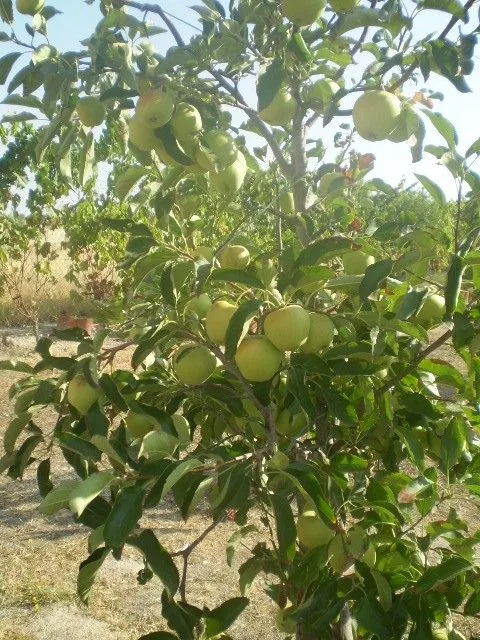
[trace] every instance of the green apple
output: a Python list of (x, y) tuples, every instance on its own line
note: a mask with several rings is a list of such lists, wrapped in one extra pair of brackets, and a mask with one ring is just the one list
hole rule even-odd
[(301, 346), (307, 340), (310, 327), (310, 315), (304, 308), (299, 305), (289, 305), (270, 312), (266, 317), (264, 323), (264, 333), (274, 346), (281, 351), (291, 351)]
[(337, 92), (340, 91), (340, 86), (333, 80), (329, 78), (324, 78), (314, 82), (312, 85), (306, 88), (304, 95), (305, 102), (316, 112), (323, 115), (326, 106), (331, 103)]
[(294, 193), (290, 192), (283, 192), (279, 199), (280, 209), (283, 214), (287, 216), (295, 215)]
[(300, 515), (297, 521), (297, 534), (299, 542), (306, 547), (310, 549), (326, 545), (334, 538), (335, 534), (333, 530), (319, 517), (315, 511), (309, 510)]
[(206, 314), (205, 323), (206, 332), (209, 338), (212, 342), (220, 345), (224, 344), (227, 328), (234, 314), (238, 309), (237, 305), (224, 300), (220, 300), (213, 303)]
[(216, 357), (205, 345), (201, 345), (194, 343), (188, 343), (181, 346), (174, 357), (174, 370), (178, 379), (185, 384), (196, 385), (201, 384), (207, 380), (214, 371), (216, 367)]
[(245, 157), (239, 150), (238, 152), (237, 159), (227, 167), (213, 170), (209, 172), (210, 181), (215, 190), (220, 194), (227, 197), (232, 197), (242, 187), (247, 171), (247, 167)]
[(360, 251), (350, 251), (343, 254), (342, 259), (344, 270), (347, 275), (359, 275), (364, 274), (368, 266), (372, 265), (375, 261), (374, 257), (359, 250)]
[(331, 4), (332, 9), (338, 13), (342, 13), (351, 11), (358, 5), (358, 0), (329, 0), (330, 6)]
[(301, 345), (300, 349), (305, 353), (316, 353), (322, 349), (329, 346), (333, 340), (335, 332), (335, 326), (328, 316), (314, 312), (310, 312), (310, 327), (307, 341)]
[(88, 96), (79, 99), (76, 106), (76, 110), (81, 123), (85, 126), (92, 127), (98, 126), (103, 123), (106, 115), (105, 105), (97, 98), (93, 96)]
[(285, 88), (280, 88), (277, 93), (269, 104), (259, 112), (259, 116), (266, 122), (271, 125), (278, 126), (286, 126), (290, 124), (297, 110), (297, 102), (290, 92)]
[(167, 91), (159, 89), (153, 89), (144, 93), (140, 96), (136, 106), (136, 115), (145, 126), (151, 129), (162, 127), (169, 122), (173, 114), (175, 105), (172, 95)]
[(215, 250), (210, 247), (202, 245), (198, 245), (194, 250), (193, 254), (196, 259), (200, 258), (205, 260), (208, 262), (212, 262), (215, 254)]
[(131, 410), (129, 410), (125, 418), (125, 422), (127, 430), (132, 439), (142, 438), (151, 431), (159, 429), (158, 424), (153, 417), (146, 414), (137, 413)]
[(445, 300), (443, 296), (436, 294), (431, 294), (426, 297), (422, 306), (415, 317), (420, 324), (426, 327), (441, 323), (445, 314)]
[(141, 120), (135, 115), (129, 122), (129, 140), (132, 145), (144, 152), (148, 152), (155, 148), (160, 142), (159, 138), (157, 138), (153, 130), (145, 126)]
[(188, 140), (201, 131), (202, 127), (202, 119), (198, 110), (192, 105), (181, 101), (176, 107), (171, 120), (171, 127), (176, 138), (181, 141), (184, 140)]
[(196, 162), (202, 166), (207, 170), (211, 171), (215, 171), (216, 167), (216, 160), (221, 167), (226, 167), (236, 161), (239, 153), (234, 140), (230, 134), (222, 130), (213, 130), (206, 132), (203, 136), (203, 143), (210, 151), (210, 153), (200, 149), (196, 152), (195, 157)]
[(82, 374), (78, 374), (68, 383), (67, 390), (67, 398), (69, 403), (82, 415), (86, 414), (88, 411), (99, 398), (99, 391), (90, 385)]
[(270, 459), (266, 462), (266, 468), (276, 471), (280, 471), (285, 469), (290, 465), (290, 460), (288, 456), (284, 452), (277, 450)]
[(343, 175), (339, 172), (332, 172), (324, 174), (320, 179), (318, 190), (319, 195), (324, 198), (328, 196), (331, 197), (342, 195), (343, 191), (345, 187), (345, 179)]
[(394, 94), (380, 90), (371, 90), (364, 93), (356, 102), (353, 108), (353, 120), (356, 128), (360, 136), (369, 141), (378, 141), (387, 139), (397, 126), (402, 109), (402, 105), (400, 101)]
[(287, 409), (283, 409), (278, 415), (275, 422), (276, 430), (278, 433), (288, 438), (296, 438), (306, 430), (308, 426), (308, 421), (303, 411), (293, 414)]
[(285, 17), (299, 27), (308, 26), (317, 21), (323, 12), (326, 4), (325, 0), (282, 0), (281, 10)]
[(201, 295), (195, 296), (188, 301), (185, 306), (185, 311), (189, 311), (195, 313), (199, 319), (204, 319), (209, 309), (212, 305), (212, 302), (210, 298), (207, 293), (202, 293)]
[(246, 336), (238, 347), (235, 356), (235, 361), (240, 372), (245, 379), (251, 382), (262, 382), (270, 380), (279, 370), (282, 360), (282, 352), (277, 349), (265, 336)]
[(16, 8), (19, 13), (26, 15), (34, 15), (42, 11), (46, 0), (16, 0)]
[(250, 259), (250, 253), (246, 247), (239, 245), (229, 245), (222, 250), (218, 258), (221, 268), (239, 269), (243, 269), (248, 266)]

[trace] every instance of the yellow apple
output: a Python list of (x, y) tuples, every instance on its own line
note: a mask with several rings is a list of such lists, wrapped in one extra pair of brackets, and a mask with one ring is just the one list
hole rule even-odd
[(360, 136), (369, 141), (378, 141), (387, 139), (388, 137), (397, 126), (402, 107), (400, 100), (394, 94), (380, 90), (371, 90), (364, 93), (356, 102), (353, 109), (353, 120), (356, 128)]
[(103, 123), (106, 115), (105, 105), (97, 98), (93, 96), (88, 96), (79, 99), (76, 106), (76, 110), (81, 123), (85, 126), (90, 127), (98, 126)]
[(424, 326), (429, 326), (441, 323), (445, 314), (445, 300), (443, 296), (436, 294), (432, 294), (427, 296), (422, 306), (415, 317), (420, 324)]
[(202, 293), (201, 295), (195, 296), (188, 301), (185, 306), (185, 311), (194, 312), (200, 319), (204, 319), (209, 309), (212, 305), (212, 302), (208, 294)]
[(293, 414), (287, 409), (283, 409), (278, 415), (275, 422), (276, 430), (278, 433), (288, 438), (296, 438), (306, 430), (308, 426), (308, 421), (303, 411)]
[(345, 187), (345, 179), (343, 175), (339, 172), (333, 172), (325, 174), (320, 178), (318, 192), (321, 197), (333, 197), (337, 196), (342, 195), (343, 191)]
[(244, 156), (239, 150), (237, 159), (231, 164), (224, 168), (216, 170), (210, 170), (209, 175), (211, 184), (219, 194), (227, 197), (231, 197), (242, 187), (247, 171), (246, 161)]
[(301, 27), (310, 25), (317, 21), (323, 12), (326, 4), (325, 0), (282, 0), (282, 4), (281, 7), (283, 15), (289, 20), (298, 26)]
[(69, 403), (82, 415), (86, 414), (88, 411), (99, 398), (99, 391), (90, 385), (82, 374), (78, 374), (68, 383), (67, 390), (67, 398)]
[(142, 438), (151, 431), (158, 430), (158, 425), (153, 417), (146, 414), (137, 413), (131, 410), (129, 410), (125, 418), (126, 427), (128, 432), (132, 439)]
[(240, 372), (245, 379), (251, 382), (261, 382), (269, 380), (276, 374), (280, 367), (282, 360), (282, 353), (264, 336), (247, 336), (240, 344), (235, 355), (235, 361)]
[(174, 135), (181, 141), (190, 139), (202, 130), (202, 119), (198, 110), (192, 105), (181, 101), (176, 107), (171, 120), (171, 125)]
[(300, 515), (297, 521), (297, 535), (300, 543), (309, 549), (311, 549), (328, 544), (333, 538), (335, 534), (333, 530), (319, 517), (315, 511), (309, 510)]
[(348, 12), (353, 10), (358, 4), (358, 0), (329, 0), (332, 9), (338, 13)]
[(173, 114), (175, 105), (172, 95), (167, 91), (159, 89), (153, 89), (144, 93), (140, 96), (136, 106), (136, 115), (143, 124), (147, 127), (153, 129), (161, 127), (170, 121)]
[(316, 353), (322, 349), (329, 346), (333, 340), (335, 332), (335, 326), (328, 316), (314, 312), (310, 312), (310, 327), (307, 341), (299, 348), (305, 353)]
[(308, 311), (299, 305), (289, 305), (270, 312), (266, 317), (264, 323), (264, 332), (267, 337), (278, 350), (285, 351), (290, 351), (299, 347), (307, 340), (310, 327), (310, 317)]
[(201, 384), (207, 380), (214, 371), (216, 367), (216, 357), (205, 345), (201, 345), (194, 343), (188, 343), (181, 346), (177, 352), (174, 359), (174, 370), (179, 380), (186, 384), (196, 385)]
[(266, 122), (271, 125), (278, 126), (286, 126), (290, 124), (297, 110), (297, 102), (287, 88), (280, 88), (270, 104), (269, 104), (259, 112), (259, 116)]
[(145, 126), (138, 116), (134, 116), (129, 122), (129, 140), (131, 144), (142, 151), (146, 152), (150, 151), (160, 144), (160, 141), (155, 134), (153, 130)]
[(295, 215), (295, 211), (294, 196), (292, 192), (285, 192), (281, 194), (279, 201), (280, 205), (280, 209), (283, 214), (287, 216), (291, 215)]
[(375, 261), (374, 257), (361, 251), (349, 251), (342, 256), (342, 260), (345, 273), (349, 275), (359, 275), (364, 274), (368, 266), (372, 265)]
[(307, 87), (305, 94), (305, 100), (312, 109), (319, 114), (323, 114), (326, 106), (331, 103), (336, 93), (340, 90), (340, 86), (333, 80), (329, 78), (324, 78), (314, 82), (311, 86)]
[(41, 12), (45, 4), (45, 0), (16, 0), (16, 8), (19, 13), (26, 15), (34, 15), (37, 13)]
[(220, 345), (224, 344), (226, 332), (231, 319), (239, 307), (236, 305), (224, 300), (220, 300), (213, 303), (206, 314), (205, 323), (206, 332), (209, 338), (212, 342)]
[(218, 258), (221, 268), (239, 269), (243, 269), (248, 266), (250, 259), (250, 255), (248, 249), (240, 245), (229, 245), (222, 250)]

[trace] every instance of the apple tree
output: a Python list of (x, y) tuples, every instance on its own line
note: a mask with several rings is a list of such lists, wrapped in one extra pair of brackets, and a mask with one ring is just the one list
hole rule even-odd
[[(103, 217), (103, 225), (124, 235), (126, 243), (120, 274), (127, 273), (121, 326), (126, 341), (112, 348), (103, 345), (110, 329), (80, 340), (76, 358), (55, 358), (49, 338), (40, 340), (38, 365), (4, 362), (2, 368), (26, 372), (12, 390), (16, 414), (6, 431), (1, 469), (16, 480), (35, 464), (44, 515), (66, 508), (91, 531), (78, 574), (78, 596), (87, 603), (96, 575), (109, 553), (119, 560), (126, 545), (137, 549), (146, 563), (139, 580), (161, 580), (164, 629), (144, 637), (163, 640), (221, 638), (249, 603), (249, 586), (260, 575), (276, 608), (278, 630), (299, 640), (346, 638), (403, 639), (462, 638), (458, 621), (480, 613), (477, 549), (480, 535), (457, 513), (457, 497), (477, 507), (480, 490), (479, 409), (479, 227), (466, 223), (477, 219), (480, 179), (471, 166), (480, 154), (479, 141), (460, 154), (454, 125), (434, 109), (435, 93), (427, 89), (434, 74), (448, 79), (453, 91), (466, 92), (473, 67), (477, 24), (474, 1), (384, 1), (310, 0), (205, 0), (194, 7), (199, 19), (191, 39), (184, 39), (170, 3), (144, 4), (135, 0), (101, 0), (101, 16), (93, 34), (75, 50), (61, 53), (45, 36), (57, 11), (38, 0), (2, 0), (0, 11), (12, 49), (0, 62), (7, 103), (25, 108), (21, 119), (48, 118), (35, 149), (37, 161), (54, 152), (58, 178), (75, 190), (94, 185), (107, 148), (112, 150), (107, 198), (128, 208), (131, 218)], [(376, 141), (410, 145), (413, 163), (429, 152), (448, 168), (458, 188), (446, 278), (430, 273), (444, 229), (423, 229), (421, 220), (363, 224), (357, 213), (367, 200), (392, 188), (371, 176)], [(190, 553), (226, 519), (236, 527), (227, 549), (227, 561), (254, 530), (260, 539), (239, 569), (239, 595), (210, 609), (188, 592)], [(207, 502), (211, 521), (204, 533), (183, 550), (168, 549), (152, 530), (142, 527), (142, 516), (171, 496), (184, 520)], [(416, 39), (415, 20), (440, 9), (445, 24), (428, 38)], [(60, 482), (49, 457), (58, 448), (77, 478)], [(15, 10), (31, 16), (25, 27), (33, 40), (25, 42), (9, 28)], [(429, 178), (417, 172), (418, 180), (436, 202), (444, 204), (443, 191)], [(130, 369), (116, 368), (115, 353), (133, 345)], [(53, 432), (42, 423), (39, 411), (48, 404), (58, 415)], [(440, 145), (427, 144), (425, 122), (431, 123), (443, 141)], [(356, 151), (359, 138), (371, 142), (371, 154)], [(173, 38), (170, 49), (157, 49), (166, 36)], [(22, 54), (25, 66), (11, 71)], [(327, 155), (330, 135), (335, 157)]]

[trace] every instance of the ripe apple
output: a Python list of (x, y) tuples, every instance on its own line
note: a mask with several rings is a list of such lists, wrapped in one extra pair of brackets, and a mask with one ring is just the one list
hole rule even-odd
[(375, 262), (375, 258), (361, 251), (349, 251), (342, 256), (342, 260), (345, 273), (349, 275), (357, 275), (364, 274), (368, 266), (369, 266)]
[(140, 119), (135, 115), (129, 122), (129, 140), (132, 145), (144, 152), (148, 152), (155, 148), (161, 142), (152, 129), (146, 127)]
[(340, 86), (333, 80), (329, 78), (324, 78), (314, 82), (314, 83), (305, 90), (305, 101), (316, 113), (323, 114), (326, 106), (331, 103), (336, 93), (340, 90)]
[(231, 319), (234, 314), (238, 309), (237, 305), (224, 300), (220, 300), (213, 303), (206, 314), (205, 323), (205, 327), (208, 337), (212, 342), (220, 345), (224, 344), (226, 332)]
[(282, 351), (291, 351), (299, 347), (307, 340), (310, 327), (310, 317), (308, 312), (299, 305), (289, 305), (270, 312), (266, 317), (264, 323), (264, 331), (266, 336), (272, 343), (278, 349)]
[(190, 139), (202, 130), (202, 119), (198, 110), (192, 105), (181, 101), (177, 106), (171, 120), (171, 127), (176, 138), (181, 141)]
[(364, 93), (356, 102), (353, 109), (353, 120), (356, 128), (360, 136), (369, 141), (376, 141), (385, 140), (397, 126), (402, 107), (400, 100), (393, 94), (385, 91), (377, 90), (372, 90)]
[(317, 21), (323, 12), (326, 4), (325, 0), (282, 0), (281, 10), (285, 17), (299, 27), (307, 26), (312, 24)]
[(287, 216), (291, 215), (295, 215), (295, 211), (294, 196), (292, 192), (283, 192), (279, 199), (280, 209), (283, 214)]
[(210, 181), (212, 185), (220, 195), (231, 197), (242, 187), (247, 171), (246, 161), (244, 156), (239, 150), (238, 153), (237, 159), (231, 164), (224, 168), (216, 170), (211, 170), (209, 173)]
[(45, 0), (16, 0), (16, 8), (19, 13), (26, 15), (34, 15), (37, 13), (41, 12), (45, 4)]
[(333, 530), (325, 524), (323, 520), (319, 517), (315, 511), (309, 510), (300, 515), (297, 521), (297, 534), (299, 542), (306, 547), (310, 549), (326, 545), (332, 540), (335, 534)]
[(97, 98), (93, 96), (88, 96), (79, 99), (76, 106), (76, 110), (81, 123), (85, 126), (92, 127), (98, 126), (103, 123), (106, 113), (105, 105)]
[(264, 336), (256, 335), (258, 336), (247, 336), (240, 344), (235, 355), (235, 361), (240, 372), (245, 379), (252, 382), (261, 382), (270, 380), (279, 369), (282, 361), (282, 353)]
[(82, 415), (86, 414), (91, 407), (99, 398), (99, 391), (90, 385), (82, 374), (78, 374), (68, 383), (67, 392), (67, 398), (69, 403)]
[(146, 92), (140, 96), (136, 106), (136, 115), (143, 124), (147, 127), (153, 129), (161, 127), (170, 121), (173, 114), (175, 105), (172, 95), (167, 91), (159, 89), (153, 89)]
[(290, 124), (297, 110), (297, 102), (287, 88), (284, 87), (279, 89), (272, 101), (264, 108), (259, 112), (259, 116), (266, 122), (271, 125), (278, 126), (286, 126)]
[(131, 410), (129, 410), (125, 418), (126, 427), (128, 432), (132, 439), (142, 438), (151, 431), (158, 430), (158, 425), (153, 417), (146, 414), (137, 413)]
[(278, 433), (288, 438), (296, 438), (305, 431), (308, 426), (308, 421), (303, 411), (293, 414), (287, 409), (283, 409), (277, 416), (275, 426)]
[(322, 176), (319, 182), (318, 192), (321, 197), (332, 197), (342, 195), (343, 191), (345, 187), (345, 179), (343, 175), (339, 172), (330, 172), (332, 173), (327, 173)]
[(443, 319), (445, 312), (445, 300), (443, 296), (436, 294), (432, 294), (427, 296), (422, 306), (415, 317), (419, 323), (424, 326), (429, 326), (440, 323)]
[(222, 167), (226, 167), (236, 161), (239, 153), (234, 140), (230, 134), (222, 130), (212, 130), (205, 133), (203, 137), (203, 142), (211, 153), (200, 149), (196, 152), (195, 157), (196, 162), (209, 171), (215, 171), (216, 167), (216, 161)]
[(202, 258), (208, 262), (212, 262), (216, 251), (212, 248), (207, 246), (200, 245), (195, 248), (193, 255), (194, 255), (194, 258)]
[(188, 343), (181, 346), (177, 352), (174, 359), (174, 370), (179, 380), (186, 384), (198, 385), (203, 383), (214, 371), (216, 367), (216, 358), (212, 352), (204, 345), (200, 345), (195, 343)]
[(221, 252), (218, 259), (221, 267), (223, 268), (238, 269), (243, 269), (248, 266), (250, 259), (250, 255), (248, 249), (241, 245), (228, 245)]
[(199, 319), (204, 319), (209, 309), (212, 305), (212, 302), (208, 294), (202, 293), (201, 295), (195, 296), (188, 301), (185, 306), (185, 311), (189, 311), (193, 312), (197, 315)]
[(316, 353), (322, 349), (329, 346), (333, 340), (335, 332), (335, 326), (328, 316), (314, 312), (310, 312), (310, 327), (307, 341), (299, 348), (305, 353)]
[(329, 0), (332, 9), (338, 13), (348, 12), (353, 10), (358, 4), (358, 0)]

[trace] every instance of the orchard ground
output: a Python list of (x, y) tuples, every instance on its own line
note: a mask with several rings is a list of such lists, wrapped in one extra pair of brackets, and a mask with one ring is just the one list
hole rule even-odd
[[(65, 511), (49, 519), (42, 517), (36, 509), (39, 499), (34, 470), (27, 470), (23, 482), (0, 477), (0, 640), (95, 640), (100, 637), (104, 640), (135, 640), (139, 635), (163, 628), (160, 608), (161, 584), (155, 577), (143, 587), (136, 582), (136, 573), (144, 567), (139, 556), (127, 547), (120, 563), (109, 557), (95, 584), (88, 609), (80, 604), (76, 595), (77, 559), (87, 558), (86, 544), (88, 529), (73, 523)], [(232, 567), (228, 567), (223, 550), (228, 539), (235, 529), (235, 524), (223, 523), (195, 551), (195, 561), (190, 567), (193, 589), (192, 598), (200, 605), (213, 607), (224, 599), (236, 595), (238, 578), (237, 567), (249, 556), (239, 548)], [(141, 524), (152, 529), (170, 551), (179, 550), (198, 536), (205, 528), (208, 516), (206, 509), (184, 524), (178, 516), (173, 504), (167, 502), (164, 507), (148, 513)], [(234, 640), (278, 640), (283, 637), (273, 626), (274, 609), (262, 590), (264, 585), (260, 579), (253, 583), (251, 604), (232, 629)], [(19, 359), (35, 363), (34, 338), (12, 330), (5, 333), (12, 336), (8, 346), (0, 343), (0, 359)], [(434, 519), (442, 518), (453, 505), (474, 531), (480, 528), (480, 519), (461, 494), (453, 501), (443, 503), (440, 510), (431, 514)], [(0, 438), (12, 414), (7, 390), (17, 377), (10, 372), (0, 372)], [(480, 621), (462, 619), (457, 620), (457, 626), (468, 638), (480, 633)], [(52, 468), (57, 483), (66, 480), (70, 473), (68, 466), (58, 454)], [(434, 356), (450, 361), (461, 369), (463, 364), (449, 345), (444, 345)], [(56, 341), (53, 351), (56, 355), (69, 355), (75, 349), (75, 344)], [(128, 368), (130, 351), (118, 353), (116, 365)], [(255, 541), (252, 536), (247, 543)]]

